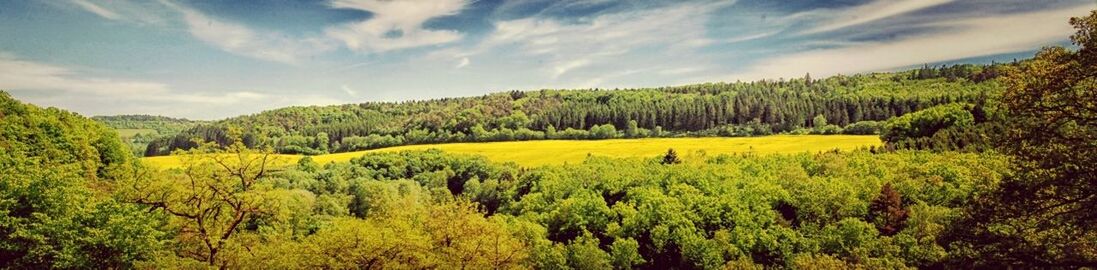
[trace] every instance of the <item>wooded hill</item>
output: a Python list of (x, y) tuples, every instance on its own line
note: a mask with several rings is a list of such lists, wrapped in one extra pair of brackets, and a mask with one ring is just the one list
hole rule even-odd
[(152, 141), (145, 152), (148, 156), (165, 155), (176, 149), (189, 149), (197, 146), (195, 139), (226, 145), (230, 143), (230, 133), (236, 132), (249, 147), (270, 146), (280, 153), (295, 154), (316, 154), (362, 150), (398, 145), (430, 143), (551, 139), (599, 139), (621, 137), (716, 136), (747, 136), (780, 133), (842, 133), (844, 127), (856, 126), (845, 133), (876, 134), (882, 125), (877, 122), (937, 105), (961, 102), (973, 104), (982, 109), (981, 105), (999, 95), (1002, 88), (996, 80), (1007, 65), (960, 65), (922, 68), (903, 72), (866, 74), (812, 79), (809, 74), (802, 78), (729, 83), (711, 83), (661, 88), (512, 91), (476, 97), (454, 98), (401, 102), (376, 102), (330, 106), (291, 107), (227, 119)]

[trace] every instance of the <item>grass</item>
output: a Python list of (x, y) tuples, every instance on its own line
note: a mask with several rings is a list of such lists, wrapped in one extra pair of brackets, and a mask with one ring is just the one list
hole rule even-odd
[(151, 129), (116, 129), (120, 137), (125, 138), (132, 138), (132, 137), (137, 135), (138, 134), (158, 134), (157, 130)]
[[(368, 153), (414, 150), (439, 149), (447, 152), (482, 155), (496, 162), (515, 162), (521, 165), (533, 167), (537, 166), (581, 162), (589, 155), (615, 157), (655, 157), (663, 154), (670, 148), (675, 149), (683, 159), (705, 155), (751, 152), (762, 154), (817, 152), (835, 149), (846, 150), (882, 144), (878, 136), (838, 135), (775, 135), (777, 136), (726, 138), (670, 138), (624, 139), (577, 141), (578, 140), (552, 140), (478, 143), (458, 143), (402, 146), (362, 151), (321, 155), (311, 157), (318, 163), (345, 162)], [(179, 166), (179, 158), (172, 156), (142, 158), (146, 163), (163, 167), (172, 167)], [(278, 163), (292, 164), (302, 156), (292, 155), (279, 155), (285, 157)]]

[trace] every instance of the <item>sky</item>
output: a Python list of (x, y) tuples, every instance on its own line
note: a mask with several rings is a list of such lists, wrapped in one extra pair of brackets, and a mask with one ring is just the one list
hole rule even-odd
[(90, 115), (145, 114), (202, 119), (218, 119), (289, 106), (414, 100), (466, 96), (513, 90), (652, 87), (709, 82), (728, 82), (801, 77), (808, 73), (817, 78), (834, 75), (897, 70), (928, 64), (1005, 62), (1029, 57), (1042, 46), (1069, 45), (1069, 17), (1086, 15), (1097, 8), (1096, 0), (741, 0), (737, 1), (475, 0), (254, 0), (250, 1), (116, 0), (0, 0), (0, 88), (21, 100)]

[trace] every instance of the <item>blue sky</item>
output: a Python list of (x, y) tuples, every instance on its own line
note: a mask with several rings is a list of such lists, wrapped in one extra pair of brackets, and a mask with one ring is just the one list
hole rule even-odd
[(41, 105), (59, 107), (88, 115), (153, 114), (200, 119), (216, 119), (287, 106), (390, 101), (478, 95), (497, 91), (554, 88), (614, 88), (678, 85), (692, 83), (798, 77), (810, 72), (814, 77), (898, 69), (936, 63), (1008, 61), (1027, 57), (1042, 46), (1069, 44), (1067, 37), (1073, 32), (1066, 19), (1097, 9), (1095, 0), (785, 0), (696, 1), (514, 0), (316, 0), (193, 1), (169, 0), (31, 0), (0, 2), (0, 88), (23, 100)]

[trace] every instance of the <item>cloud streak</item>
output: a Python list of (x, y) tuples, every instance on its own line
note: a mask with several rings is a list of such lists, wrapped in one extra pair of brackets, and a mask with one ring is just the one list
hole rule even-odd
[(1086, 4), (1053, 10), (948, 21), (931, 25), (944, 30), (932, 33), (879, 42), (865, 42), (848, 46), (810, 51), (760, 60), (746, 71), (732, 76), (733, 79), (752, 80), (765, 78), (794, 77), (807, 73), (825, 76), (887, 70), (922, 64), (976, 57), (1027, 51), (1061, 41), (1074, 31), (1064, 18), (1085, 15), (1093, 6)]
[(395, 50), (448, 43), (461, 39), (462, 35), (456, 31), (426, 29), (423, 25), (427, 20), (438, 17), (455, 15), (463, 9), (468, 3), (463, 0), (398, 1), (370, 0), (335, 0), (331, 4), (332, 8), (361, 10), (373, 13), (373, 17), (363, 21), (345, 24), (328, 28), (324, 32), (331, 38), (343, 42), (346, 47), (357, 52), (370, 53), (377, 53)]
[[(179, 116), (193, 117), (197, 115), (212, 117), (208, 113), (230, 107), (237, 107), (241, 104), (263, 104), (269, 106), (308, 105), (319, 104), (337, 104), (337, 100), (315, 95), (281, 95), (277, 96), (253, 91), (234, 91), (215, 94), (205, 94), (189, 93), (174, 90), (166, 84), (146, 81), (89, 76), (65, 67), (20, 59), (10, 54), (0, 52), (0, 71), (0, 89), (11, 91), (21, 98), (41, 105), (56, 106), (92, 115), (134, 113), (163, 114), (175, 113)], [(112, 106), (96, 106), (110, 103)]]
[(805, 34), (810, 34), (831, 31), (873, 22), (895, 16), (928, 8), (953, 2), (954, 0), (876, 0), (874, 2), (838, 12), (838, 14), (827, 14), (834, 19), (826, 21), (821, 24), (806, 31)]
[(208, 44), (227, 52), (261, 60), (291, 64), (299, 63), (300, 58), (319, 54), (334, 49), (330, 42), (321, 38), (290, 39), (279, 33), (260, 33), (243, 25), (216, 19), (193, 9), (182, 6), (166, 0), (160, 1), (181, 13), (190, 33), (196, 38)]
[(113, 20), (119, 20), (121, 17), (116, 13), (112, 11), (102, 7), (87, 0), (72, 0), (72, 3), (87, 11), (106, 19)]
[(593, 16), (587, 20), (572, 22), (543, 17), (535, 17), (495, 22), (493, 32), (473, 48), (454, 54), (459, 55), (471, 55), (490, 54), (491, 58), (515, 59), (514, 62), (530, 65), (524, 69), (541, 70), (542, 77), (536, 78), (562, 87), (571, 86), (587, 87), (610, 83), (609, 79), (648, 75), (665, 78), (668, 74), (651, 71), (621, 73), (620, 70), (634, 70), (636, 66), (664, 66), (670, 69), (683, 67), (687, 65), (704, 65), (703, 56), (696, 55), (696, 50), (717, 42), (707, 37), (705, 24), (709, 19), (712, 11), (733, 3), (689, 3), (676, 6), (605, 13)]

